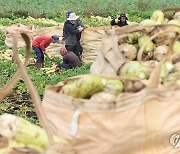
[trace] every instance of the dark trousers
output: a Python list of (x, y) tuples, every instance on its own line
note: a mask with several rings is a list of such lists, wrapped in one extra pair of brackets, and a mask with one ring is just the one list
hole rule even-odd
[(61, 68), (70, 69), (71, 67), (69, 65), (62, 62), (60, 63), (59, 63), (58, 67)]
[(32, 47), (35, 52), (36, 56), (36, 62), (41, 63), (45, 62), (44, 61), (44, 54), (40, 48), (38, 47)]
[(80, 57), (82, 57), (83, 48), (82, 47), (80, 43), (80, 41), (78, 41), (77, 44), (76, 48), (77, 47), (78, 54), (79, 52)]

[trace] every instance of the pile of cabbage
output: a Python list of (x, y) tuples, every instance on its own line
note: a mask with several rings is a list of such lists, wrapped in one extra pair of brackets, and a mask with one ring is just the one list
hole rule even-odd
[[(173, 29), (175, 25), (178, 28), (180, 33), (180, 11), (175, 13), (172, 19), (170, 20), (166, 18), (165, 17), (163, 12), (159, 10), (157, 10), (152, 14), (151, 19), (146, 19), (144, 20), (140, 23), (139, 24), (143, 26), (147, 26), (146, 31), (147, 32), (136, 32), (129, 34), (125, 38), (121, 39), (119, 45), (119, 49), (124, 55), (127, 59), (132, 60), (137, 60), (137, 55), (139, 50), (143, 45), (146, 41), (147, 41), (155, 34), (164, 29), (153, 29), (154, 27), (152, 26), (163, 25), (172, 26)], [(168, 31), (170, 32), (163, 33), (148, 42), (143, 51), (143, 60), (154, 60), (161, 61), (164, 57), (172, 40), (175, 36), (175, 32), (174, 32)], [(175, 43), (173, 49), (173, 53), (180, 53), (180, 43), (179, 38)]]
[(124, 57), (128, 60), (120, 68), (117, 73), (117, 78), (108, 78), (104, 76), (100, 75), (88, 75), (75, 79), (63, 83), (65, 83), (60, 92), (75, 98), (80, 98), (87, 99), (98, 102), (102, 103), (107, 102), (111, 102), (115, 101), (117, 97), (123, 93), (132, 93), (137, 92), (145, 88), (147, 84), (146, 84), (153, 70), (161, 63), (160, 80), (160, 84), (166, 87), (175, 89), (176, 88), (180, 88), (180, 23), (180, 12), (176, 11), (172, 16), (171, 19), (166, 18), (163, 12), (157, 9), (152, 15), (150, 19), (147, 19), (138, 24), (146, 28), (144, 31), (137, 31), (126, 35), (119, 40), (119, 52), (123, 53)]
[[(142, 32), (137, 31), (129, 34), (125, 37), (121, 39), (119, 45), (119, 49), (123, 54), (129, 61), (122, 66), (119, 72), (120, 76), (132, 77), (136, 77), (140, 79), (148, 79), (153, 69), (163, 60), (164, 61), (161, 67), (160, 81), (162, 85), (174, 88), (180, 87), (180, 70), (180, 39), (180, 7), (179, 11), (175, 12), (169, 19), (165, 17), (164, 13), (162, 11), (158, 10), (153, 13), (150, 19), (147, 19), (141, 22), (139, 25), (146, 26), (146, 31)], [(163, 31), (165, 28), (170, 30)], [(159, 33), (161, 33), (155, 37), (154, 36)], [(165, 60), (163, 59), (168, 58)]]

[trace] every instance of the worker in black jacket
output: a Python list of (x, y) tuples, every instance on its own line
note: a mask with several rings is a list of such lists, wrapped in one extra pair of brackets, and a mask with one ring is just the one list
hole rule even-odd
[(120, 27), (128, 25), (127, 20), (129, 19), (127, 18), (125, 13), (121, 13), (119, 17), (117, 18), (119, 19), (114, 19), (110, 22), (111, 26), (115, 26), (116, 25)]
[[(81, 32), (76, 35), (77, 37), (77, 50), (79, 53), (81, 59), (82, 57), (83, 49), (80, 42), (81, 38), (81, 33), (83, 32)], [(77, 29), (81, 27), (83, 28), (83, 31), (85, 27), (84, 26), (81, 20), (80, 19), (79, 17), (76, 21), (75, 27), (76, 25)]]
[(76, 24), (77, 21), (76, 20), (80, 17), (75, 15), (77, 14), (73, 13), (70, 13), (70, 14), (65, 23), (64, 24), (63, 31), (65, 39), (65, 46), (68, 51), (71, 51), (75, 53), (79, 58), (80, 60), (80, 55), (77, 49), (78, 40), (77, 37), (78, 34), (81, 33), (84, 28), (81, 26), (77, 27)]

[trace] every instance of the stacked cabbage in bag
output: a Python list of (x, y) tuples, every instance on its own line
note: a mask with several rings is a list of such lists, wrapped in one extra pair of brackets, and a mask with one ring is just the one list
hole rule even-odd
[[(180, 31), (180, 11), (173, 14), (169, 19), (165, 18), (164, 14), (161, 10), (156, 10), (152, 15), (151, 19), (146, 19), (139, 24), (147, 27), (145, 32), (136, 32), (128, 35), (120, 41), (125, 41), (118, 47), (122, 52), (122, 44), (128, 47), (127, 43), (131, 46), (133, 45), (137, 50), (130, 50), (126, 51), (126, 54), (123, 53), (126, 58), (133, 61), (128, 62), (122, 67), (120, 71), (120, 75), (131, 77), (137, 77), (141, 79), (148, 79), (149, 76), (153, 68), (161, 61), (166, 57), (167, 57), (167, 53), (174, 38), (177, 37), (177, 38), (173, 44), (172, 51), (171, 55), (175, 55), (172, 59), (163, 63), (161, 67), (161, 82), (166, 86), (171, 86), (172, 88), (179, 87), (179, 80), (179, 76), (177, 75), (179, 71), (179, 67), (178, 63), (180, 62), (180, 35), (179, 37)], [(139, 53), (141, 48), (143, 49), (143, 54)], [(154, 64), (153, 66), (148, 64), (148, 60), (152, 65), (152, 61)], [(128, 53), (132, 53), (132, 51), (137, 55), (127, 54)], [(152, 27), (159, 25), (159, 28)], [(156, 35), (161, 32), (162, 34)], [(125, 56), (130, 55), (132, 56)], [(144, 48), (141, 47), (144, 46)]]
[[(73, 97), (78, 98), (90, 99), (95, 100), (99, 98), (106, 99), (103, 101), (107, 101), (107, 102), (115, 100), (117, 95), (121, 93), (123, 90), (123, 83), (119, 80), (115, 80), (106, 78), (99, 75), (88, 75), (81, 78), (71, 81), (67, 84), (62, 87), (61, 91), (65, 94)], [(98, 100), (102, 101), (101, 99)]]
[[(180, 12), (176, 12), (173, 17), (173, 19), (169, 20), (168, 19), (164, 17), (164, 15), (162, 11), (159, 10), (154, 12), (151, 18), (152, 19), (147, 19), (141, 22), (140, 25), (147, 26), (146, 31), (147, 32), (136, 32), (129, 34), (124, 38), (120, 41), (121, 43), (119, 46), (120, 51), (122, 51), (127, 59), (132, 60), (136, 60), (139, 48), (141, 48), (145, 42), (149, 40), (151, 36), (158, 33), (158, 32), (164, 28), (160, 29), (153, 29), (154, 27), (152, 26), (156, 26), (161, 24), (165, 24), (169, 25), (170, 28), (171, 24), (173, 29), (174, 25), (178, 27), (180, 26)], [(170, 43), (175, 36), (175, 32), (165, 32), (167, 33), (163, 33), (150, 41), (148, 43), (145, 47), (143, 51), (143, 60), (154, 60), (161, 61), (165, 55), (170, 44)], [(173, 50), (174, 53), (180, 53), (180, 44), (179, 40), (177, 40), (174, 45)], [(135, 48), (131, 47), (134, 46)], [(179, 30), (180, 32), (180, 27)]]
[(147, 19), (142, 22), (138, 25), (145, 26), (145, 31), (137, 31), (132, 33), (128, 33), (125, 37), (121, 37), (119, 41), (119, 52), (123, 53), (124, 57), (129, 60), (122, 65), (117, 73), (120, 77), (114, 78), (98, 75), (88, 75), (75, 79), (63, 83), (65, 83), (60, 92), (75, 98), (79, 98), (88, 99), (102, 103), (115, 101), (118, 95), (122, 93), (131, 92), (135, 92), (139, 91), (145, 87), (145, 83), (144, 80), (148, 80), (152, 71), (158, 64), (161, 61), (166, 57), (169, 49), (172, 49), (171, 56), (173, 53), (174, 57), (170, 60), (166, 60), (161, 66), (160, 81), (162, 85), (171, 88), (180, 88), (180, 68), (178, 64), (180, 60), (179, 56), (180, 52), (180, 12), (175, 12), (172, 19), (170, 20), (165, 17), (163, 12), (157, 9), (152, 15), (151, 19)]

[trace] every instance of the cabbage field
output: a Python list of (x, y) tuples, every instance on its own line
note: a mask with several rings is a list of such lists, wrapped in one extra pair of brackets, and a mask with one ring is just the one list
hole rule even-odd
[[(23, 24), (27, 26), (31, 24), (38, 28), (56, 26), (65, 22), (65, 13), (68, 9), (74, 12), (79, 15), (83, 22), (85, 26), (89, 27), (104, 26), (109, 26), (109, 21), (104, 21), (96, 19), (90, 18), (93, 16), (98, 16), (106, 18), (110, 17), (115, 19), (121, 12), (125, 12), (131, 22), (140, 22), (151, 17), (152, 13), (156, 10), (161, 10), (167, 7), (180, 7), (180, 1), (178, 0), (134, 0), (93, 0), (95, 1), (87, 0), (43, 0), (0, 0), (0, 51), (2, 52), (11, 49), (5, 45), (5, 37), (4, 30), (8, 27), (14, 24), (18, 23)], [(23, 79), (20, 79), (18, 83), (13, 88), (12, 92), (3, 101), (0, 105), (0, 114), (7, 113), (12, 113), (27, 119), (35, 123), (38, 123), (34, 108)], [(31, 78), (41, 97), (43, 97), (44, 90), (46, 85), (53, 85), (69, 77), (89, 73), (91, 63), (86, 63), (80, 68), (75, 69), (71, 70), (62, 70), (60, 74), (56, 73), (48, 74), (43, 70), (39, 70), (33, 66), (28, 66), (27, 70)], [(1, 74), (0, 79), (0, 88), (4, 86), (12, 77), (17, 70), (17, 66), (12, 61), (4, 60), (0, 60), (0, 70)], [(52, 67), (52, 62), (46, 59), (45, 67)], [(23, 56), (25, 53), (23, 47), (19, 51)], [(57, 56), (54, 60), (57, 63), (61, 61)], [(36, 56), (32, 53), (31, 57), (33, 58)], [(30, 20), (32, 16), (33, 20)]]
[[(93, 2), (89, 0), (69, 0), (65, 1), (61, 0), (51, 0), (47, 1), (41, 0), (35, 1), (37, 0), (28, 1), (30, 0), (0, 0), (0, 8), (0, 25), (1, 29), (0, 36), (0, 50), (2, 51), (8, 49), (4, 42), (5, 40), (5, 36), (3, 30), (7, 27), (12, 25), (16, 23), (20, 23), (26, 25), (33, 24), (38, 27), (49, 27), (57, 25), (57, 23), (63, 23), (65, 19), (65, 13), (67, 10), (71, 10), (75, 12), (82, 18), (84, 24), (90, 26), (109, 25), (109, 22), (103, 22), (98, 20), (94, 20), (89, 16), (115, 17), (122, 12), (126, 12), (130, 21), (134, 21), (139, 22), (150, 17), (153, 11), (157, 9), (162, 9), (166, 7), (180, 6), (180, 1), (176, 0), (166, 0), (160, 1), (150, 0), (129, 0), (123, 1), (113, 0), (94, 0)], [(10, 95), (0, 105), (0, 114), (5, 113), (13, 113), (29, 119), (30, 118), (33, 122), (35, 116), (31, 116), (30, 112), (34, 114), (34, 110), (28, 95), (26, 87), (22, 79), (16, 85), (14, 89)], [(43, 96), (44, 89), (46, 85), (50, 84), (54, 84), (67, 78), (68, 77), (80, 74), (85, 74), (89, 72), (90, 64), (84, 64), (83, 67), (72, 70), (64, 71), (59, 74), (54, 74), (48, 75), (42, 71), (37, 69), (33, 67), (28, 67), (28, 71), (34, 83), (37, 88), (40, 95)], [(12, 62), (0, 60), (0, 70), (1, 74), (0, 79), (0, 88), (12, 77), (18, 67)], [(30, 16), (38, 20), (31, 21), (25, 19)], [(51, 19), (51, 20), (47, 22), (43, 22), (40, 18)], [(46, 66), (51, 66), (52, 64), (50, 61), (46, 60)], [(26, 97), (28, 103), (24, 103), (24, 98)], [(20, 53), (24, 54), (24, 50), (22, 48)], [(58, 58), (54, 60), (58, 62)]]
[[(24, 154), (28, 153), (37, 154), (83, 153), (101, 154), (130, 153), (129, 151), (136, 153), (158, 153), (160, 148), (162, 153), (168, 153), (173, 149), (175, 153), (180, 146), (179, 138), (180, 128), (178, 124), (179, 117), (180, 81), (180, 0), (59, 0), (0, 0), (0, 154)], [(85, 27), (81, 36), (81, 43), (83, 48), (82, 61), (82, 66), (68, 70), (61, 68), (59, 72), (55, 71), (56, 66), (63, 60), (59, 53), (60, 47), (64, 46), (64, 40), (61, 40), (60, 44), (51, 44), (46, 51), (49, 57), (45, 54), (44, 68), (37, 68), (35, 65), (36, 56), (31, 47), (31, 42), (36, 36), (58, 34), (61, 38), (63, 31), (63, 25), (66, 19), (65, 14), (68, 10), (76, 13), (82, 21)], [(122, 27), (110, 26), (110, 20), (118, 18), (121, 13), (126, 13), (128, 20), (128, 25)], [(31, 54), (26, 55), (28, 50)]]

